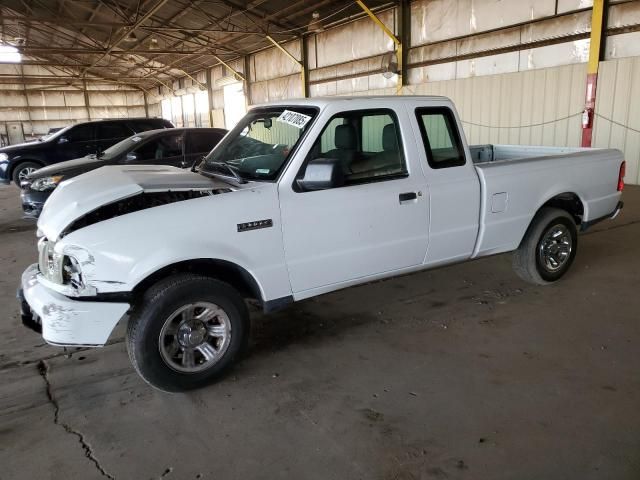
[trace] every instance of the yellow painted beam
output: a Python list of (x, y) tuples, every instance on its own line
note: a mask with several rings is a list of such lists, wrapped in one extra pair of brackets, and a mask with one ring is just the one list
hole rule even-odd
[(400, 45), (401, 43), (399, 39), (395, 35), (364, 3), (360, 0), (356, 0), (356, 2), (369, 17), (393, 40), (396, 45)]
[(600, 50), (602, 42), (605, 0), (594, 0), (593, 4), (590, 43), (590, 47), (587, 73), (590, 74), (597, 73), (601, 54)]
[(242, 81), (246, 80), (244, 76), (238, 72), (232, 67), (218, 56), (214, 55), (214, 58), (219, 62), (226, 67), (238, 78)]
[(388, 37), (392, 39), (396, 47), (396, 53), (398, 65), (398, 70), (397, 93), (400, 94), (404, 83), (402, 72), (403, 68), (402, 62), (403, 48), (402, 42), (396, 36), (361, 0), (354, 0), (361, 8), (384, 32)]
[(281, 45), (269, 35), (267, 35), (266, 38), (287, 56), (293, 61), (302, 67), (302, 63), (297, 59)]
[[(265, 37), (276, 47), (280, 50), (288, 57), (294, 62), (300, 66), (301, 70), (302, 95), (305, 97), (307, 96), (307, 79), (305, 67), (303, 62), (297, 59), (288, 51), (274, 39), (268, 35)], [(304, 49), (305, 47), (303, 43), (301, 43), (301, 49)], [(304, 38), (299, 41), (304, 42)]]

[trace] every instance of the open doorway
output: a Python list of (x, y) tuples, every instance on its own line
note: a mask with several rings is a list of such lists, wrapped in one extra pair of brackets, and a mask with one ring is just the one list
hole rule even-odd
[(223, 90), (224, 100), (225, 128), (232, 129), (246, 113), (246, 104), (244, 91), (242, 82), (225, 85)]

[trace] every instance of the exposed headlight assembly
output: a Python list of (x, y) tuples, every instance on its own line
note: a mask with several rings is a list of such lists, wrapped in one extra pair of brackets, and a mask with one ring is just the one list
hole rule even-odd
[(76, 296), (95, 295), (96, 292), (94, 288), (85, 284), (81, 264), (74, 256), (56, 252), (55, 249), (55, 242), (50, 242), (43, 238), (38, 242), (39, 258), (39, 268), (40, 272), (46, 281), (50, 283), (59, 292), (69, 296)]
[(57, 176), (45, 177), (34, 180), (31, 185), (31, 189), (38, 191), (46, 191), (55, 189), (63, 178), (62, 174)]
[(0, 153), (0, 161), (7, 161), (8, 159), (8, 154), (4, 153)]
[(51, 282), (61, 285), (63, 284), (62, 267), (63, 259), (64, 255), (55, 252), (55, 242), (50, 242), (43, 238), (38, 242), (39, 258), (39, 270), (44, 277)]

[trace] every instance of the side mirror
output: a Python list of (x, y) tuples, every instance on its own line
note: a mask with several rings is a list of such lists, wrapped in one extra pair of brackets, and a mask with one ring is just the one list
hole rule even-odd
[(60, 144), (65, 144), (69, 142), (68, 138), (63, 136), (59, 138), (57, 143)]
[(305, 170), (304, 177), (297, 180), (297, 184), (303, 191), (311, 191), (329, 189), (343, 186), (345, 182), (344, 174), (341, 161), (337, 159), (319, 158), (309, 162)]
[(128, 162), (132, 162), (137, 160), (137, 154), (134, 152), (128, 152), (126, 155), (126, 161)]

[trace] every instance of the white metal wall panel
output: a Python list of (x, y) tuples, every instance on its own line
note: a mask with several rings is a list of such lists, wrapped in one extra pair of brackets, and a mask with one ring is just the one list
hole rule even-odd
[(605, 59), (609, 60), (617, 58), (636, 56), (640, 56), (640, 32), (631, 32), (623, 34), (608, 37), (605, 52)]
[(418, 45), (440, 41), (447, 39), (509, 26), (552, 15), (555, 11), (555, 0), (524, 0), (514, 1), (492, 0), (419, 0), (411, 4), (411, 45)]
[(596, 114), (593, 136), (593, 145), (599, 147), (618, 148), (624, 152), (627, 165), (626, 182), (632, 184), (640, 184), (640, 57), (634, 57), (601, 62), (598, 77), (596, 103)]
[[(383, 32), (381, 28), (368, 18), (365, 18), (340, 27), (334, 28), (314, 36), (310, 41), (309, 50), (314, 53), (309, 56), (310, 68), (319, 68), (385, 53), (394, 49), (393, 41)], [(393, 9), (377, 14), (381, 21), (392, 31), (396, 32), (394, 13)]]
[[(252, 76), (255, 81), (261, 81), (268, 80), (292, 74), (300, 71), (300, 66), (285, 54), (277, 48), (274, 47), (255, 54), (251, 56)], [(297, 40), (282, 44), (282, 47), (297, 59), (301, 58), (300, 52), (301, 43)]]
[(405, 93), (435, 95), (444, 95), (453, 99), (460, 113), (469, 142), (473, 144), (490, 143), (503, 143), (560, 146), (580, 146), (580, 117), (584, 104), (584, 89), (586, 74), (586, 64), (579, 64), (540, 70), (426, 83), (405, 88)]

